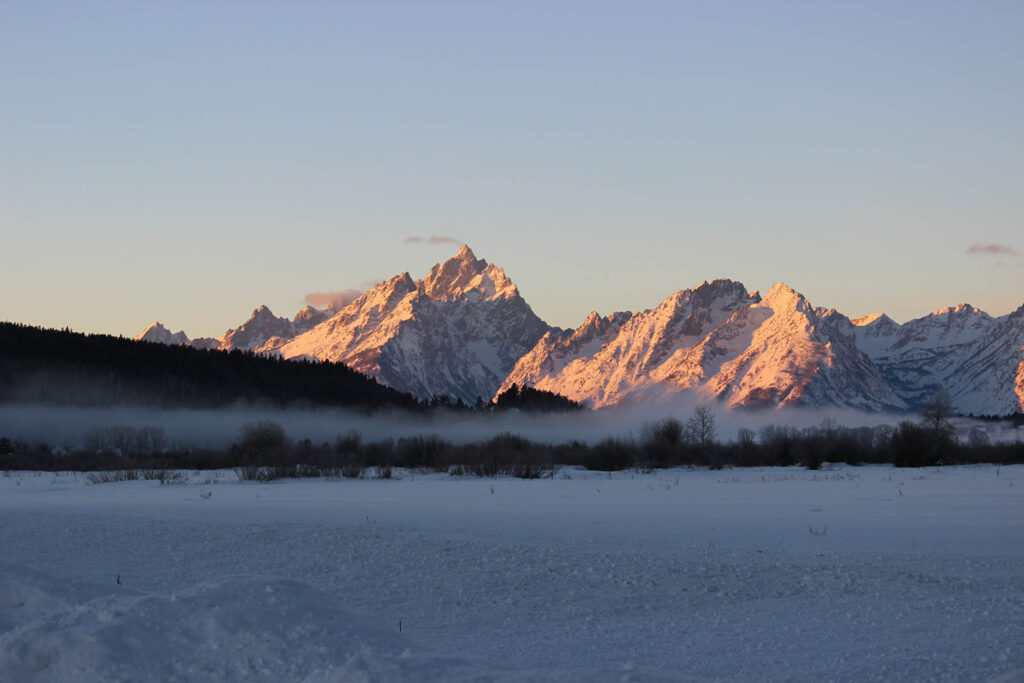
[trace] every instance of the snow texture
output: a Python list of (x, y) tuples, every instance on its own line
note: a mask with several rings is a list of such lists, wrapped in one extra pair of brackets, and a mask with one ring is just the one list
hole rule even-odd
[(841, 467), (812, 472), (791, 468), (606, 474), (566, 469), (549, 480), (476, 479), (398, 472), (399, 479), (237, 483), (232, 473), (191, 473), (185, 486), (142, 481), (90, 485), (82, 474), (15, 473), (0, 479), (0, 680), (454, 681), (937, 680), (1024, 680), (1024, 466), (981, 466), (904, 470), (885, 466)]

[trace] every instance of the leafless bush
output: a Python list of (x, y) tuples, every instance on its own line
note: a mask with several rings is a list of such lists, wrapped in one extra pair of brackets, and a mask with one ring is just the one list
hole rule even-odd
[(86, 480), (91, 484), (113, 483), (138, 480), (141, 475), (140, 470), (130, 469), (122, 470), (104, 472), (97, 472), (86, 474)]
[(189, 480), (185, 472), (176, 470), (156, 469), (140, 470), (142, 479), (159, 481), (161, 485), (168, 484), (187, 484)]
[(266, 468), (254, 465), (235, 467), (234, 470), (239, 481), (265, 481), (263, 474), (263, 470)]
[(245, 425), (242, 429), (240, 442), (238, 447), (243, 457), (250, 460), (270, 461), (280, 458), (287, 445), (287, 437), (283, 427), (269, 420), (261, 420), (257, 422)]
[(344, 478), (352, 478), (356, 479), (363, 478), (365, 474), (365, 468), (358, 464), (347, 464), (341, 467), (341, 476)]
[(532, 479), (551, 478), (554, 474), (554, 469), (530, 463), (513, 464), (508, 473), (515, 477), (523, 479)]

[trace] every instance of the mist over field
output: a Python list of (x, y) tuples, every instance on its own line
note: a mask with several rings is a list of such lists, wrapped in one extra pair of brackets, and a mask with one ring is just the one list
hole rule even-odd
[[(690, 400), (673, 403), (554, 414), (511, 411), (477, 413), (449, 411), (424, 414), (388, 411), (368, 415), (341, 409), (283, 409), (240, 404), (224, 409), (172, 409), (113, 407), (82, 407), (15, 404), (0, 405), (0, 436), (31, 444), (44, 443), (52, 447), (82, 448), (90, 433), (112, 427), (157, 427), (165, 432), (167, 445), (174, 448), (224, 448), (237, 441), (244, 426), (266, 419), (281, 425), (290, 440), (310, 439), (314, 444), (334, 441), (339, 435), (356, 432), (366, 441), (435, 435), (456, 445), (486, 441), (501, 433), (513, 433), (538, 443), (558, 444), (575, 441), (592, 444), (610, 437), (627, 439), (640, 438), (646, 426), (666, 418), (689, 419), (697, 405)], [(916, 420), (915, 414), (877, 414), (839, 409), (792, 409), (754, 412), (715, 411), (716, 441), (735, 441), (740, 429), (758, 430), (768, 425), (802, 428), (819, 427), (825, 424), (846, 427), (896, 426), (902, 420)], [(983, 422), (968, 418), (957, 418), (953, 421), (959, 436), (980, 425), (994, 442), (1017, 441), (1024, 438), (1024, 431), (1008, 423)]]

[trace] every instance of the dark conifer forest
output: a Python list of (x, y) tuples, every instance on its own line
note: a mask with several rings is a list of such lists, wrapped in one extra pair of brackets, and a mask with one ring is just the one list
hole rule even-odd
[(51, 404), (100, 406), (123, 405), (165, 407), (214, 408), (238, 402), (341, 407), (367, 411), (386, 407), (421, 411), (423, 405), (409, 394), (402, 394), (339, 363), (288, 361), (237, 351), (226, 352), (142, 342), (106, 335), (87, 335), (66, 330), (58, 331), (11, 323), (0, 323), (0, 402), (30, 402)]

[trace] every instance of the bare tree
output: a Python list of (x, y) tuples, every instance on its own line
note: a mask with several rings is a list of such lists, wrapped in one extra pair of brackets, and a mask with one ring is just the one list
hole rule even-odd
[(952, 437), (953, 429), (950, 419), (952, 412), (952, 399), (949, 393), (944, 390), (939, 390), (933, 394), (922, 407), (920, 413), (920, 420), (923, 427), (938, 441), (948, 440)]
[(695, 444), (703, 451), (712, 444), (716, 437), (715, 416), (713, 410), (707, 404), (702, 404), (695, 409), (694, 414), (686, 423), (686, 431), (689, 441)]

